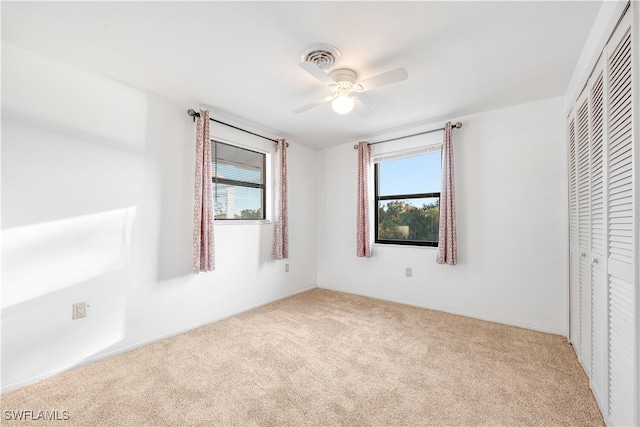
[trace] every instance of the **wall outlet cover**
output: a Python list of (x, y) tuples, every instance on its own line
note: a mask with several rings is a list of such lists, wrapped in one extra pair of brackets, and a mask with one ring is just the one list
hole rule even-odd
[(73, 320), (86, 317), (86, 309), (87, 305), (86, 302), (80, 302), (82, 303), (77, 303), (73, 304), (72, 309), (72, 320)]

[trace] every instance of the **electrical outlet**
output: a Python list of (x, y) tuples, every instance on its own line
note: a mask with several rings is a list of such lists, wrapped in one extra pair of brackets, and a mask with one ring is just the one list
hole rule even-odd
[(406, 269), (406, 277), (412, 277), (412, 268), (408, 267)]
[(287, 262), (285, 265), (285, 272), (289, 272), (289, 265)]
[(86, 309), (87, 306), (86, 302), (80, 302), (82, 303), (77, 303), (73, 304), (72, 309), (72, 320), (73, 320), (86, 317), (87, 314)]

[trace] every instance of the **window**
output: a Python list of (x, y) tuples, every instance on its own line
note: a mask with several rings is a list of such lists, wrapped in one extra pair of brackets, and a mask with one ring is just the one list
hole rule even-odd
[(441, 181), (441, 151), (397, 159), (382, 161), (375, 163), (374, 171), (375, 175), (375, 243), (426, 246), (437, 246), (439, 229), (439, 208)]
[(212, 141), (212, 173), (214, 208), (215, 219), (230, 220), (264, 220), (266, 208), (265, 173), (266, 167), (266, 154), (224, 143), (217, 141)]

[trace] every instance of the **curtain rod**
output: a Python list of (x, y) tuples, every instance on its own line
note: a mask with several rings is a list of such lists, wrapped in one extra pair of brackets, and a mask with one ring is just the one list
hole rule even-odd
[[(209, 120), (241, 131), (273, 142), (277, 142), (277, 140), (249, 131), (227, 123), (220, 121), (210, 117)], [(194, 122), (196, 117), (200, 117), (200, 113), (199, 113), (192, 109), (187, 110), (187, 114), (192, 117)], [(287, 146), (289, 145), (287, 142)]]
[[(434, 132), (441, 131), (445, 129), (444, 127), (440, 128), (427, 131), (409, 135), (380, 141), (371, 143), (368, 143), (368, 145), (373, 145), (381, 143), (393, 141), (412, 137), (427, 134)], [(458, 129), (462, 127), (462, 123), (460, 122), (456, 122), (455, 124), (451, 125), (452, 129)], [(358, 144), (354, 145), (354, 149), (358, 149)]]

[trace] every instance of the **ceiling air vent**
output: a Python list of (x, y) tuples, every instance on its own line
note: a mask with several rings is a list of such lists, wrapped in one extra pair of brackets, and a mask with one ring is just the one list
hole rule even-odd
[(321, 69), (328, 69), (337, 63), (340, 57), (340, 53), (337, 48), (325, 43), (317, 43), (310, 46), (302, 53), (301, 60), (304, 62), (309, 62), (314, 64)]

